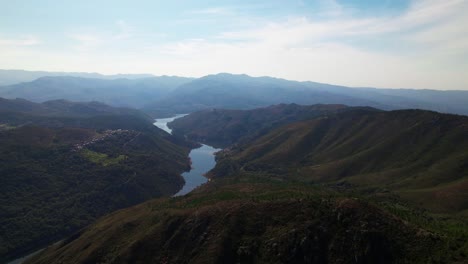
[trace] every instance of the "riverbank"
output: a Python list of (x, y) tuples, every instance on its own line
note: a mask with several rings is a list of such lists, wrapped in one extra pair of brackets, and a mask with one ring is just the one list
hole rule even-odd
[[(213, 168), (216, 164), (215, 157), (215, 153), (221, 150), (205, 144), (203, 144), (199, 147), (191, 150), (189, 157), (191, 161), (191, 170), (182, 174), (185, 181), (185, 183), (182, 189), (173, 196), (175, 197), (184, 195), (190, 192), (197, 187), (207, 182), (208, 178), (204, 175)], [(175, 116), (170, 118), (156, 119), (154, 125), (158, 127), (171, 134), (172, 130), (168, 126), (168, 124), (178, 118), (179, 118), (184, 116), (188, 114), (179, 114)]]

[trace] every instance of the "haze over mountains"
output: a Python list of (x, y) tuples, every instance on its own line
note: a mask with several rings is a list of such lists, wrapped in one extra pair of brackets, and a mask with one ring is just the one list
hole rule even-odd
[(225, 147), (217, 156), (217, 166), (207, 174), (212, 181), (182, 197), (153, 200), (104, 217), (63, 242), (53, 246), (32, 259), (30, 263), (59, 263), (66, 262), (89, 263), (143, 263), (147, 262), (194, 263), (428, 263), (463, 261), (467, 248), (465, 218), (468, 211), (466, 206), (468, 117), (420, 110), (384, 111), (367, 107), (349, 107), (342, 105), (319, 105), (305, 106), (282, 104), (254, 110), (231, 110), (215, 109), (196, 112), (181, 118), (170, 125), (177, 136)]
[(147, 78), (156, 77), (151, 74), (127, 74), (105, 75), (97, 73), (73, 72), (58, 72), (36, 71), (14, 70), (0, 70), (0, 85), (10, 85), (25, 82), (29, 82), (42, 77), (49, 76), (67, 76), (87, 78), (110, 79), (120, 79), (124, 78), (128, 79)]
[(313, 0), (285, 1), (258, 0), (136, 1), (86, 0), (4, 1), (0, 4), (0, 264), (257, 264), (468, 264), (468, 0)]
[(122, 106), (140, 108), (158, 98), (165, 97), (168, 93), (182, 84), (192, 80), (188, 78), (163, 76), (159, 77), (130, 78), (88, 78), (73, 76), (43, 76), (34, 80), (13, 85), (0, 87), (0, 96), (7, 98), (21, 98), (37, 102), (61, 99), (84, 102), (89, 101), (98, 101), (110, 104), (116, 106)]
[[(0, 87), (0, 262), (13, 259), (62, 240), (28, 261), (32, 263), (149, 263), (153, 262), (284, 263), (402, 263), (433, 263), (465, 260), (468, 250), (466, 221), (468, 180), (468, 91), (402, 90), (346, 87), (310, 82), (298, 82), (269, 77), (255, 77), (223, 73), (194, 79), (170, 76), (129, 76), (116, 78), (107, 76), (41, 76), (37, 79)], [(216, 166), (205, 174), (211, 180), (184, 196), (171, 198), (184, 184), (183, 172), (190, 169), (189, 152), (202, 143), (223, 149), (216, 154)], [(169, 134), (153, 125), (154, 118), (170, 116), (177, 113), (188, 114), (168, 124), (173, 133)]]
[(133, 79), (126, 79), (90, 78), (63, 76), (47, 77), (43, 76), (33, 81), (0, 87), (0, 97), (9, 98), (22, 98), (37, 102), (59, 99), (64, 99), (74, 101), (100, 101), (115, 106), (123, 106), (139, 108), (153, 116), (166, 116), (179, 113), (187, 113), (199, 110), (212, 108), (249, 109), (282, 103), (313, 104), (342, 104), (352, 106), (369, 106), (387, 110), (416, 108), (464, 115), (468, 114), (468, 91), (452, 91), (393, 89), (355, 88), (310, 82), (303, 82), (291, 81), (269, 77), (252, 77), (245, 75), (222, 74), (210, 75), (198, 79), (169, 76), (137, 78), (138, 76), (129, 76)]

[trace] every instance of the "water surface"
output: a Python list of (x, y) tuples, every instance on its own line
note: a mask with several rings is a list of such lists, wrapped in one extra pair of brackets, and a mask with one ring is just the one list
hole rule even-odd
[(166, 125), (176, 119), (188, 115), (186, 114), (179, 114), (169, 118), (156, 119), (154, 125), (163, 130), (169, 133), (170, 134), (172, 134), (172, 129), (171, 129)]
[[(184, 195), (188, 193), (197, 187), (207, 182), (208, 179), (203, 175), (212, 169), (216, 165), (214, 153), (220, 150), (212, 147), (208, 145), (202, 144), (202, 146), (196, 149), (192, 149), (189, 155), (191, 162), (191, 170), (182, 174), (185, 180), (185, 184), (181, 190), (173, 196), (179, 196)], [(178, 118), (179, 118), (184, 116), (188, 114), (180, 114), (170, 118), (156, 119), (154, 125), (160, 128), (169, 133), (172, 133), (172, 130), (166, 125), (169, 123)]]
[(197, 187), (207, 182), (208, 179), (203, 175), (213, 168), (216, 164), (214, 153), (220, 150), (207, 145), (203, 144), (200, 148), (194, 149), (190, 152), (189, 156), (192, 163), (192, 167), (190, 171), (182, 174), (185, 180), (185, 184), (181, 190), (173, 196), (179, 196), (184, 195), (188, 193)]
[[(185, 184), (183, 188), (176, 194), (173, 196), (178, 196), (186, 194), (198, 186), (206, 182), (208, 180), (202, 175), (213, 168), (215, 164), (214, 156), (213, 153), (219, 150), (206, 145), (203, 145), (202, 147), (192, 150), (189, 155), (192, 161), (192, 169), (188, 172), (182, 174), (185, 180)], [(175, 116), (170, 118), (156, 119), (154, 125), (171, 134), (172, 130), (167, 126), (167, 124), (178, 118), (179, 118), (184, 116), (188, 114), (179, 114)], [(9, 264), (20, 264), (34, 255), (40, 252), (46, 248), (43, 248), (31, 254), (21, 258), (15, 260), (8, 263)]]

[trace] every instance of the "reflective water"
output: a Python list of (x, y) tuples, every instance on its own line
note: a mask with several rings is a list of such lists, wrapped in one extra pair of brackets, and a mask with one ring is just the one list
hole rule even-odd
[(213, 168), (216, 164), (214, 153), (220, 150), (207, 145), (202, 145), (200, 148), (194, 149), (190, 152), (189, 156), (191, 160), (192, 164), (192, 169), (188, 172), (182, 174), (185, 180), (185, 184), (181, 190), (173, 196), (179, 196), (184, 195), (188, 193), (197, 187), (207, 182), (208, 179), (203, 175)]
[(176, 119), (188, 115), (186, 114), (179, 114), (173, 117), (168, 118), (156, 119), (154, 125), (163, 130), (169, 133), (170, 134), (172, 133), (172, 129), (171, 129), (166, 125)]
[[(179, 196), (184, 195), (188, 193), (197, 187), (207, 182), (208, 179), (203, 175), (210, 170), (216, 165), (214, 153), (220, 150), (207, 145), (203, 144), (200, 148), (192, 149), (189, 155), (191, 161), (191, 165), (192, 169), (188, 172), (182, 174), (185, 180), (185, 184), (181, 190), (173, 196)], [(157, 119), (154, 125), (164, 130), (169, 133), (173, 132), (167, 125), (169, 123), (178, 118), (185, 116), (187, 114), (180, 114), (170, 118)]]

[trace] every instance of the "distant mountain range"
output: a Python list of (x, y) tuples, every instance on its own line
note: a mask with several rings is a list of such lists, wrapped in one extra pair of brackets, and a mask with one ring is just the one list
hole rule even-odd
[(442, 91), (428, 90), (355, 88), (310, 82), (300, 82), (268, 77), (252, 77), (245, 75), (218, 74), (203, 77), (184, 84), (179, 87), (162, 99), (152, 104), (145, 106), (144, 110), (149, 113), (158, 114), (168, 110), (177, 113), (184, 113), (213, 108), (236, 109), (249, 109), (282, 103), (294, 103), (306, 105), (315, 104), (342, 104), (350, 106), (369, 106), (385, 110), (416, 108), (456, 114), (468, 114), (468, 91)]
[[(448, 113), (468, 115), (468, 91), (448, 91), (404, 89), (353, 88), (312, 82), (300, 82), (268, 77), (252, 77), (245, 75), (236, 75), (224, 73), (202, 77), (197, 79), (171, 76), (123, 75), (108, 76), (93, 74), (75, 74), (61, 73), (62, 76), (50, 76), (58, 73), (36, 72), (24, 72), (39, 77), (34, 80), (0, 87), (0, 97), (13, 99), (22, 98), (37, 102), (60, 99), (75, 101), (99, 101), (115, 106), (123, 106), (141, 109), (154, 117), (168, 116), (179, 113), (187, 113), (199, 110), (216, 108), (233, 109), (251, 109), (280, 103), (313, 104), (342, 104), (350, 106), (368, 106), (385, 110), (408, 109), (422, 109)], [(12, 81), (1, 81), (3, 76), (8, 76), (9, 71), (0, 71), (0, 84)]]
[(25, 82), (29, 82), (42, 77), (51, 76), (67, 76), (87, 78), (112, 79), (120, 79), (124, 78), (129, 79), (150, 78), (155, 76), (151, 74), (125, 74), (105, 75), (97, 73), (75, 72), (58, 72), (36, 71), (14, 70), (0, 70), (0, 85), (10, 85)]
[(27, 114), (39, 116), (65, 116), (82, 117), (98, 115), (126, 114), (141, 115), (145, 114), (134, 109), (113, 107), (100, 102), (73, 102), (61, 99), (62, 100), (53, 100), (40, 103), (36, 103), (23, 99), (8, 99), (0, 98), (0, 112), (11, 112)]
[(106, 79), (88, 78), (68, 76), (56, 76), (54, 77), (41, 77), (33, 81), (0, 87), (0, 96), (6, 98), (21, 98), (37, 102), (62, 99), (73, 101), (98, 101), (115, 106), (123, 106), (127, 107), (140, 108), (158, 98), (163, 98), (172, 90), (187, 82), (191, 81), (191, 78), (173, 77), (155, 77), (132, 79)]
[[(431, 111), (468, 114), (468, 91), (401, 90), (345, 87), (311, 82), (299, 82), (267, 77), (225, 74), (210, 75), (198, 79), (163, 76), (132, 75), (106, 76), (87, 74), (75, 76), (38, 76), (53, 73), (21, 72), (37, 79), (0, 86), (0, 263), (22, 256), (61, 239), (25, 263), (382, 263), (463, 263), (468, 253), (466, 218), (468, 214), (468, 117)], [(181, 173), (190, 168), (189, 151), (200, 143), (222, 148), (216, 155), (216, 167), (206, 174), (211, 180), (184, 196), (169, 198), (185, 183)], [(152, 119), (177, 113), (191, 113), (169, 124), (174, 134), (169, 134), (154, 126)]]
[(168, 199), (155, 199), (136, 206), (124, 209), (100, 219), (93, 224), (31, 258), (28, 263), (296, 263), (464, 263), (468, 246), (466, 225), (467, 203), (468, 117), (421, 110), (384, 111), (368, 107), (349, 107), (342, 105), (310, 105), (282, 104), (254, 110), (233, 110), (215, 109), (196, 112), (181, 118), (171, 124), (174, 133), (192, 139), (225, 147), (216, 155), (217, 165), (208, 175), (211, 181), (184, 196)]

